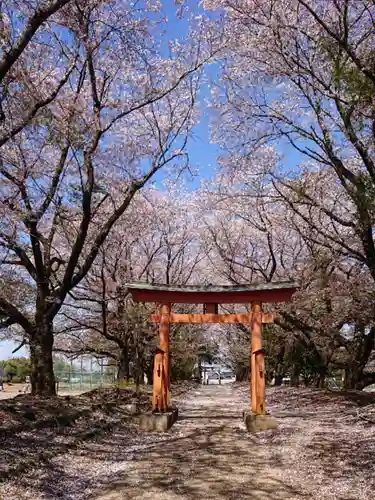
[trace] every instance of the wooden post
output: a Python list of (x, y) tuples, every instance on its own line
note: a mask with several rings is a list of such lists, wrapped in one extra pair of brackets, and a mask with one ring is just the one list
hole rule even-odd
[(163, 382), (163, 359), (164, 355), (162, 349), (157, 349), (155, 353), (154, 362), (153, 388), (153, 392), (152, 407), (153, 411), (163, 411), (164, 405)]
[(214, 314), (218, 314), (218, 304), (214, 303), (206, 303), (208, 304), (204, 304), (203, 310), (205, 314), (209, 313)]
[(265, 414), (265, 385), (264, 362), (264, 353), (262, 349), (262, 306), (260, 302), (254, 302), (252, 305), (251, 338), (251, 405), (253, 413), (260, 414)]
[(167, 411), (171, 406), (170, 395), (170, 355), (169, 348), (170, 326), (169, 316), (170, 312), (170, 304), (162, 304), (160, 310), (161, 318), (159, 334), (160, 332), (160, 349), (164, 351), (163, 360), (163, 386), (164, 400), (165, 404), (163, 410), (163, 411)]
[(171, 353), (169, 350), (168, 368), (169, 370), (167, 379), (168, 389), (168, 393), (167, 408), (170, 409), (171, 407), (171, 375), (172, 357)]
[(256, 362), (257, 384), (257, 413), (263, 415), (266, 413), (265, 400), (265, 370), (264, 355), (264, 351), (263, 350), (256, 352)]

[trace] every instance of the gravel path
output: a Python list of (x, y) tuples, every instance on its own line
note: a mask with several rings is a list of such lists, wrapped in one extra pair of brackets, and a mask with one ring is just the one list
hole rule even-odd
[(261, 446), (257, 446), (257, 439), (247, 433), (241, 419), (242, 408), (246, 408), (246, 399), (241, 398), (228, 386), (204, 386), (192, 396), (181, 409), (181, 418), (174, 427), (169, 439), (157, 445), (152, 444), (141, 454), (137, 455), (126, 474), (116, 478), (106, 490), (94, 496), (94, 500), (119, 500), (127, 499), (148, 500), (229, 499), (238, 500), (243, 498), (275, 500), (291, 499), (295, 491), (273, 475), (274, 461), (271, 450), (266, 450)]
[(126, 500), (192, 500), (204, 498), (208, 500), (241, 499), (264, 500), (305, 499), (322, 500), (374, 500), (375, 482), (374, 465), (375, 461), (374, 426), (358, 419), (356, 405), (343, 399), (334, 400), (321, 392), (284, 390), (267, 391), (270, 411), (277, 416), (280, 423), (279, 430), (249, 436), (241, 419), (242, 410), (248, 406), (248, 392), (246, 388), (227, 386), (204, 386), (190, 394), (185, 401), (179, 403), (180, 418), (168, 434), (139, 434), (136, 427), (128, 424), (94, 440), (83, 443), (77, 448), (62, 452), (31, 471), (0, 484), (0, 500), (14, 500)]

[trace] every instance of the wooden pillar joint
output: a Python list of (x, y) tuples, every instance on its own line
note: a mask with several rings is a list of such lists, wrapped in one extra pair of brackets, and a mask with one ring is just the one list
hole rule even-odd
[(204, 304), (203, 305), (203, 313), (206, 314), (218, 314), (218, 304), (216, 303), (206, 303)]

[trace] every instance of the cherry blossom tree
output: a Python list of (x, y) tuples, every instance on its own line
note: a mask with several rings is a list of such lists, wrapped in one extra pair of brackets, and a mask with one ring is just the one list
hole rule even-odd
[[(150, 189), (137, 196), (133, 204), (101, 248), (100, 257), (80, 284), (76, 288), (60, 313), (56, 323), (60, 322), (61, 328), (56, 345), (59, 351), (68, 354), (90, 353), (94, 355), (112, 359), (118, 368), (118, 380), (129, 379), (131, 372), (140, 380), (140, 371), (147, 373), (148, 380), (152, 381), (154, 349), (157, 345), (157, 326), (149, 323), (149, 314), (155, 311), (155, 304), (134, 304), (126, 288), (127, 283), (137, 281), (183, 285), (196, 280), (199, 273), (199, 268), (205, 255), (200, 246), (196, 227), (198, 214), (188, 194), (176, 189), (164, 192)], [(181, 325), (172, 329), (173, 358), (177, 366), (182, 359), (195, 359), (202, 339), (201, 331)], [(132, 232), (127, 231), (129, 227), (133, 228)]]
[[(326, 346), (327, 360), (334, 357), (334, 349), (342, 347), (348, 353), (355, 343), (358, 351), (369, 353), (373, 346), (373, 306), (364, 296), (372, 293), (375, 276), (375, 248), (373, 235), (374, 213), (374, 82), (374, 3), (369, 0), (322, 1), (285, 0), (206, 0), (206, 8), (223, 8), (225, 13), (226, 43), (230, 48), (222, 62), (220, 81), (214, 88), (212, 101), (217, 123), (214, 127), (214, 139), (222, 145), (223, 153), (220, 162), (226, 170), (242, 177), (242, 184), (251, 184), (252, 195), (262, 201), (265, 192), (258, 192), (258, 186), (263, 186), (269, 200), (277, 206), (285, 205), (287, 217), (278, 230), (288, 233), (292, 222), (295, 236), (302, 239), (304, 251), (311, 254), (305, 270), (316, 268), (313, 282), (322, 283), (318, 273), (328, 269), (330, 287), (336, 282), (332, 300), (342, 299), (339, 283), (350, 291), (345, 300), (350, 310), (342, 311), (331, 325), (333, 329)], [(319, 311), (320, 297), (327, 293), (327, 286), (319, 287), (313, 291), (316, 302), (309, 296), (310, 311)], [(331, 313), (341, 311), (323, 300), (325, 318), (333, 318)], [(357, 333), (343, 335), (340, 326), (347, 320)], [(248, 220), (254, 219), (254, 205), (249, 205)], [(294, 315), (294, 326), (302, 327), (301, 318)], [(327, 331), (327, 325), (316, 323), (319, 332)], [(246, 241), (252, 260), (254, 251)], [(317, 331), (310, 325), (306, 332)], [(264, 261), (256, 268), (264, 270)], [(360, 304), (366, 304), (364, 316)], [(356, 362), (357, 366), (363, 366), (363, 360)], [(267, 255), (273, 257), (268, 248)]]
[[(112, 229), (132, 203), (134, 196), (166, 165), (170, 166), (169, 175), (179, 175), (189, 162), (185, 151), (190, 132), (196, 118), (195, 102), (203, 65), (216, 51), (210, 38), (199, 27), (192, 26), (188, 40), (171, 43), (169, 57), (162, 57), (162, 35), (165, 24), (158, 1), (128, 3), (122, 0), (78, 0), (73, 2), (26, 2), (10, 2), (1, 12), (2, 30), (7, 32), (0, 62), (2, 79), (1, 96), (3, 121), (0, 157), (1, 201), (0, 239), (2, 284), (0, 306), (3, 327), (15, 326), (20, 328), (30, 349), (32, 394), (46, 396), (55, 394), (52, 357), (54, 339), (53, 322), (70, 293), (84, 280)], [(10, 286), (14, 291), (21, 282), (16, 299), (6, 293)], [(22, 19), (27, 19), (21, 27), (15, 20), (19, 8)]]
[[(297, 211), (306, 206), (315, 208), (349, 236), (349, 243), (336, 237), (329, 224), (313, 228), (320, 237), (340, 246), (342, 250), (367, 265), (375, 278), (374, 242), (372, 237), (374, 168), (374, 124), (373, 103), (375, 75), (374, 70), (374, 5), (372, 1), (304, 1), (223, 0), (206, 2), (208, 6), (225, 7), (228, 43), (232, 48), (223, 64), (223, 78), (216, 90), (215, 101), (221, 121), (216, 130), (216, 139), (221, 142), (234, 161), (241, 156), (240, 168), (259, 144), (272, 144), (286, 153), (267, 171), (280, 195)], [(332, 193), (328, 198), (321, 199), (314, 195), (315, 183), (310, 181), (318, 175), (331, 183)], [(288, 154), (294, 149), (300, 157), (300, 163), (296, 169), (287, 164)]]
[[(346, 385), (361, 385), (363, 369), (369, 358), (374, 332), (365, 330), (362, 325), (372, 325), (373, 309), (372, 304), (373, 286), (368, 269), (354, 259), (350, 259), (333, 247), (325, 246), (315, 238), (310, 226), (302, 221), (299, 216), (288, 204), (284, 204), (272, 184), (264, 182), (262, 159), (272, 164), (272, 158), (263, 147), (246, 162), (248, 170), (231, 168), (226, 164), (220, 167), (217, 177), (205, 194), (204, 206), (207, 213), (206, 236), (208, 240), (210, 262), (217, 275), (229, 283), (269, 282), (274, 280), (287, 279), (299, 282), (300, 288), (292, 303), (273, 308), (278, 314), (276, 325), (265, 327), (264, 338), (269, 368), (279, 382), (286, 371), (292, 372), (293, 379), (297, 384), (300, 375), (323, 386), (330, 367), (351, 365), (350, 376), (357, 380)], [(246, 326), (240, 325), (223, 332), (230, 359), (240, 377), (247, 375), (248, 363), (249, 331)], [(356, 335), (348, 336), (348, 325), (352, 325)], [(320, 216), (315, 223), (320, 224), (324, 222)], [(312, 214), (310, 208), (310, 218), (320, 214)]]
[[(68, 80), (73, 70), (75, 58), (78, 53), (64, 54), (58, 45), (48, 42), (49, 23), (54, 20), (56, 13), (70, 2), (70, 0), (53, 0), (43, 3), (31, 1), (21, 7), (20, 2), (11, 0), (4, 5), (2, 1), (0, 8), (0, 40), (1, 46), (0, 69), (0, 147), (20, 132), (37, 114), (44, 107), (51, 103)], [(43, 68), (40, 57), (42, 48), (45, 60), (56, 58), (60, 62), (58, 72), (53, 67)], [(29, 66), (25, 63), (31, 50), (38, 62)]]

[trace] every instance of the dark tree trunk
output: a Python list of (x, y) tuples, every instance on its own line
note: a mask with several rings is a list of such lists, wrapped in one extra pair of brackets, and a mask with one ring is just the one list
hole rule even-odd
[[(371, 383), (372, 378), (370, 373), (368, 378), (363, 372), (369, 359), (374, 346), (375, 330), (373, 327), (368, 334), (365, 334), (363, 326), (362, 328), (362, 336), (354, 342), (350, 352), (351, 358), (344, 372), (344, 381), (343, 388), (344, 390), (357, 389), (362, 389)], [(368, 379), (371, 382), (367, 383)]]
[(348, 390), (355, 389), (360, 377), (358, 367), (352, 366), (354, 365), (349, 365), (349, 366), (345, 368), (344, 373), (343, 390)]
[(198, 356), (198, 376), (201, 382), (203, 372), (202, 367), (202, 362), (200, 356)]
[(129, 382), (130, 378), (129, 356), (129, 350), (127, 346), (122, 348), (119, 360), (117, 374), (117, 380), (120, 381), (125, 381)]
[(284, 363), (285, 351), (285, 347), (286, 346), (282, 345), (277, 355), (276, 363), (276, 367), (274, 375), (274, 386), (278, 386), (282, 385), (282, 380), (284, 376)]
[[(129, 334), (128, 323), (126, 319), (125, 306), (123, 291), (121, 286), (117, 286), (118, 300), (117, 307), (116, 316), (120, 324), (120, 327), (122, 331), (121, 340), (119, 338), (119, 346), (121, 350), (118, 364), (117, 377), (118, 382), (124, 381), (129, 382), (130, 380), (130, 367), (129, 344)], [(106, 304), (104, 296), (102, 302)], [(103, 279), (103, 285), (105, 282), (104, 277)]]
[(138, 398), (140, 394), (140, 386), (143, 382), (142, 378), (142, 358), (141, 351), (139, 347), (138, 337), (137, 335), (137, 339), (135, 347), (135, 358), (136, 356), (135, 365), (135, 377), (136, 391)]
[(53, 323), (43, 322), (36, 326), (30, 337), (29, 347), (30, 347), (31, 374), (30, 378), (31, 382), (31, 392), (33, 396), (37, 396), (52, 397), (56, 395), (55, 379), (53, 369), (53, 343), (54, 339), (53, 332)]
[(316, 380), (316, 387), (319, 388), (324, 388), (327, 374), (327, 367), (323, 367), (319, 369), (318, 376)]
[(282, 385), (283, 375), (282, 373), (277, 373), (276, 371), (274, 379), (274, 385), (276, 386), (280, 386)]
[(343, 390), (350, 390), (354, 389), (361, 390), (368, 385), (370, 385), (375, 382), (375, 374), (371, 373), (363, 374), (363, 367), (353, 366), (351, 365), (345, 369), (344, 374)]
[(236, 369), (236, 381), (242, 382), (243, 381), (249, 380), (250, 375), (250, 371), (249, 367), (243, 365), (239, 365)]
[(153, 385), (153, 378), (154, 364), (154, 360), (152, 357), (149, 361), (145, 360), (144, 367), (144, 369), (143, 370), (147, 377), (147, 381), (148, 385)]
[(296, 365), (294, 365), (292, 370), (291, 379), (291, 386), (296, 387), (298, 387), (300, 382), (300, 366)]

